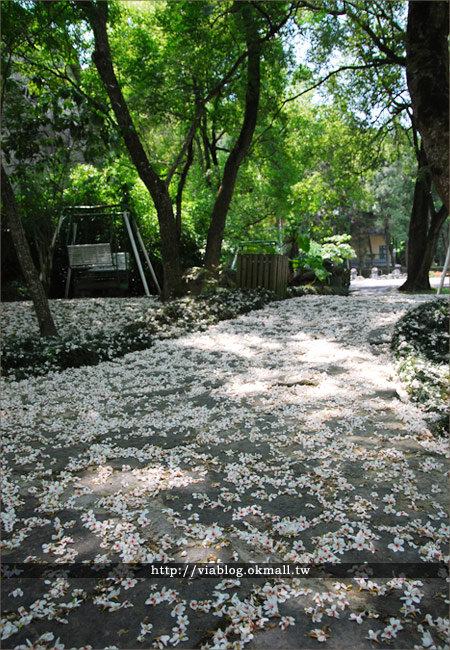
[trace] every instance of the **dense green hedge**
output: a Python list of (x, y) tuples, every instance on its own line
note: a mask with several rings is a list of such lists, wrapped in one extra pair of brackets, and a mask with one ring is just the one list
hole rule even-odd
[(448, 425), (449, 377), (448, 363), (449, 359), (449, 308), (448, 301), (444, 299), (436, 299), (429, 302), (424, 303), (408, 312), (395, 326), (391, 346), (398, 363), (398, 371), (400, 376), (413, 400), (421, 404), (426, 411), (435, 415), (441, 429), (445, 429)]

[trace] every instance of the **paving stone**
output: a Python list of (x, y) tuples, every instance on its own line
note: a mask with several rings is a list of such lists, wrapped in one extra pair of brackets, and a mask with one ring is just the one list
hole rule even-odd
[[(380, 295), (370, 297), (294, 299), (178, 339), (162, 341), (146, 352), (129, 355), (123, 360), (17, 384), (5, 397), (8, 414), (3, 431), (7, 446), (4, 495), (18, 493), (15, 525), (4, 536), (3, 560), (20, 561), (31, 554), (41, 561), (59, 561), (67, 548), (79, 551), (78, 561), (104, 555), (117, 562), (123, 558), (113, 544), (127, 536), (120, 526), (131, 523), (147, 554), (163, 553), (176, 562), (230, 562), (234, 553), (239, 562), (288, 562), (296, 543), (299, 555), (330, 547), (333, 535), (344, 542), (337, 559), (359, 566), (363, 561), (391, 563), (394, 572), (402, 562), (423, 563), (429, 543), (434, 542), (437, 553), (446, 553), (447, 535), (439, 529), (448, 524), (448, 493), (446, 448), (428, 433), (426, 418), (411, 403), (400, 400), (394, 370), (384, 344), (395, 321), (412, 302), (412, 298)], [(311, 631), (327, 627), (326, 648), (375, 648), (368, 629), (384, 630), (392, 616), (402, 619), (403, 628), (393, 641), (382, 640), (378, 648), (420, 648), (422, 635), (416, 626), (428, 613), (435, 620), (449, 613), (444, 579), (420, 579), (420, 617), (401, 613), (407, 583), (389, 583), (387, 577), (373, 579), (387, 594), (379, 596), (350, 577), (336, 579), (290, 578), (241, 579), (240, 584), (219, 588), (221, 578), (145, 580), (119, 592), (113, 602), (132, 604), (108, 613), (97, 599), (112, 581), (70, 578), (66, 592), (54, 603), (71, 602), (73, 589), (81, 584), (86, 593), (78, 607), (57, 610), (69, 622), (61, 623), (53, 616), (38, 616), (4, 641), (14, 648), (50, 630), (68, 647), (152, 647), (159, 635), (172, 634), (177, 621), (172, 608), (184, 602), (190, 624), (178, 648), (214, 647), (213, 636), (232, 621), (231, 598), (264, 608), (268, 601), (263, 586), (311, 590), (299, 596), (293, 591), (279, 603), (280, 616), (270, 616), (245, 647), (290, 650), (317, 647)], [(4, 615), (18, 621), (17, 610), (43, 598), (52, 586), (36, 580), (22, 597), (9, 596), (18, 579), (10, 578), (4, 588)], [(144, 604), (149, 595), (165, 587), (177, 591), (174, 603)], [(83, 518), (88, 511), (110, 531), (104, 535), (88, 528)], [(353, 548), (358, 533), (365, 530), (377, 551)], [(379, 617), (359, 624), (350, 619), (350, 613), (373, 610)], [(388, 548), (395, 536), (411, 535), (401, 553)], [(348, 600), (337, 620), (325, 611), (341, 598)], [(437, 646), (448, 647), (448, 636), (433, 626), (432, 633)], [(142, 644), (137, 640), (141, 622), (152, 623), (153, 629)], [(209, 600), (214, 606), (205, 612), (189, 607), (192, 600)], [(207, 540), (206, 533), (215, 523), (222, 530), (216, 541)], [(283, 631), (279, 625), (282, 616), (292, 616), (297, 623)], [(20, 529), (27, 529), (19, 547), (8, 546)], [(330, 592), (331, 602), (318, 606), (313, 598)], [(48, 492), (60, 482), (62, 489), (52, 502)], [(49, 521), (43, 527), (29, 522), (35, 516)], [(367, 323), (367, 332), (355, 331), (356, 323)], [(308, 526), (303, 530), (294, 526), (302, 517)], [(317, 606), (317, 622), (308, 608)], [(242, 619), (242, 626), (251, 624), (252, 616)], [(62, 534), (73, 540), (60, 545)], [(385, 509), (394, 496), (393, 512)], [(43, 544), (55, 545), (45, 554)], [(291, 532), (277, 527), (292, 524)], [(218, 594), (228, 594), (220, 605)], [(240, 637), (230, 633), (230, 644)]]

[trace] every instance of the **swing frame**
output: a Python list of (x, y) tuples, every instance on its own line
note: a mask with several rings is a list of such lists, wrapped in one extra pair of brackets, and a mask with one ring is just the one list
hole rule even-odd
[[(80, 206), (72, 206), (66, 209), (61, 213), (52, 243), (54, 245), (64, 222), (68, 221), (66, 243), (68, 254), (68, 270), (65, 291), (65, 298), (69, 297), (70, 288), (74, 273), (83, 278), (88, 289), (97, 286), (98, 288), (115, 286), (124, 289), (128, 289), (128, 276), (130, 256), (128, 251), (119, 251), (115, 245), (115, 221), (119, 216), (125, 227), (125, 231), (135, 259), (146, 296), (151, 296), (148, 285), (139, 249), (148, 267), (154, 284), (159, 295), (161, 294), (161, 289), (146, 249), (134, 215), (125, 204), (114, 204), (112, 205)], [(78, 227), (80, 220), (88, 218), (105, 220), (105, 216), (110, 219), (110, 241), (84, 244), (77, 243)]]

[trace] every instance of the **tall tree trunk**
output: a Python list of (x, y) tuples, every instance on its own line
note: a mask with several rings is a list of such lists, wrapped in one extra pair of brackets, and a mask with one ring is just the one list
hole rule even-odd
[(393, 240), (391, 236), (390, 235), (389, 244), (389, 251), (392, 269), (395, 268), (396, 260), (396, 256), (394, 250), (395, 241)]
[(41, 336), (57, 336), (58, 334), (49, 306), (46, 294), (39, 278), (38, 272), (33, 262), (28, 243), (26, 239), (17, 204), (12, 186), (2, 164), (1, 193), (3, 208), (11, 233), (12, 238), (21, 269), (31, 296), (38, 321)]
[(429, 278), (429, 274), (434, 258), (440, 231), (448, 215), (448, 210), (443, 204), (438, 212), (436, 212), (432, 209), (432, 213), (429, 230), (428, 231), (426, 245), (421, 265), (419, 269), (418, 276), (422, 282), (422, 278)]
[(256, 26), (251, 14), (253, 10), (250, 2), (237, 2), (236, 5), (242, 16), (246, 37), (246, 44), (249, 52), (247, 62), (247, 83), (245, 113), (241, 130), (238, 138), (226, 161), (223, 173), (222, 180), (213, 208), (208, 232), (205, 259), (205, 267), (211, 268), (219, 264), (226, 219), (235, 186), (239, 168), (250, 146), (256, 126), (260, 99), (261, 74), (260, 69), (261, 47)]
[(186, 161), (185, 162), (178, 185), (177, 189), (176, 202), (176, 228), (179, 239), (181, 235), (182, 207), (182, 197), (184, 188), (187, 178), (188, 173), (194, 159), (193, 150), (193, 142), (192, 140), (188, 148)]
[(390, 257), (391, 253), (390, 248), (391, 248), (390, 243), (390, 237), (389, 220), (387, 216), (384, 221), (384, 230), (386, 249), (386, 274), (390, 274), (391, 264)]
[(445, 262), (446, 253), (450, 243), (450, 235), (449, 228), (447, 227), (445, 228), (441, 228), (440, 239), (441, 237), (440, 254), (438, 264), (441, 266), (443, 266)]
[(408, 87), (412, 103), (415, 122), (422, 139), (436, 189), (444, 205), (450, 210), (449, 199), (449, 54), (448, 45), (449, 23), (449, 9), (447, 1), (437, 0), (411, 0), (409, 6), (406, 45), (406, 70)]
[[(403, 291), (416, 291), (431, 290), (429, 279), (429, 273), (433, 260), (439, 233), (449, 213), (445, 205), (438, 212), (434, 210), (431, 194), (431, 176), (423, 148), (419, 151), (419, 164), (414, 193), (413, 204), (409, 227), (407, 264), (408, 270), (407, 280), (398, 290)], [(431, 219), (429, 217), (431, 211)]]
[(54, 249), (48, 241), (40, 237), (34, 233), (34, 239), (39, 259), (39, 276), (47, 297), (50, 295), (51, 281), (53, 266)]
[(431, 175), (428, 167), (424, 150), (422, 145), (418, 154), (418, 167), (414, 190), (413, 202), (409, 225), (408, 240), (407, 269), (407, 281), (398, 289), (401, 291), (411, 291), (430, 290), (429, 277), (424, 278), (422, 273), (419, 278), (419, 271), (420, 271), (425, 252), (428, 230), (428, 220), (430, 200), (431, 182)]
[(367, 237), (368, 243), (369, 253), (370, 259), (370, 261), (371, 269), (374, 265), (374, 256), (371, 239), (370, 234)]
[(182, 294), (181, 278), (180, 245), (171, 199), (166, 183), (162, 180), (152, 167), (135, 128), (127, 105), (113, 68), (110, 47), (107, 32), (108, 10), (108, 2), (104, 2), (78, 2), (79, 6), (83, 9), (88, 18), (94, 34), (95, 42), (95, 48), (93, 59), (109, 98), (123, 138), (131, 159), (151, 196), (157, 212), (161, 238), (161, 247), (164, 276), (163, 298)]

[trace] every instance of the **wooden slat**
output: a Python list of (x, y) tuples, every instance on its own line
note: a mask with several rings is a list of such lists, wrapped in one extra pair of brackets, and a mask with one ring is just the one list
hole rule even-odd
[(242, 288), (256, 288), (260, 287), (269, 289), (273, 291), (280, 297), (284, 297), (286, 292), (288, 272), (288, 261), (287, 256), (258, 254), (240, 254), (238, 257), (238, 270), (237, 275), (238, 285)]
[(271, 269), (272, 261), (270, 256), (267, 256), (266, 262), (264, 270), (264, 276), (263, 287), (267, 289), (271, 288), (270, 287), (270, 273)]
[(276, 283), (276, 288), (275, 290), (278, 296), (278, 297), (282, 297), (282, 259), (280, 256), (277, 260), (277, 264)]
[(277, 281), (278, 263), (278, 259), (274, 258), (272, 261), (271, 276), (271, 283), (270, 289), (275, 292), (277, 292)]
[(248, 257), (249, 278), (249, 280), (248, 284), (249, 288), (255, 288), (254, 271), (255, 273), (255, 259), (251, 257)]
[(264, 271), (266, 263), (266, 255), (260, 255), (259, 258), (258, 277), (258, 281), (257, 286), (259, 287), (264, 286)]
[(284, 270), (283, 274), (284, 278), (284, 285), (283, 283), (284, 291), (284, 295), (286, 295), (287, 287), (289, 272), (289, 268), (288, 257), (284, 255)]
[(243, 273), (242, 278), (243, 286), (245, 287), (248, 285), (249, 281), (249, 261), (246, 255), (243, 259)]
[(284, 267), (284, 259), (280, 257), (279, 263), (279, 267), (278, 288), (278, 294), (281, 298), (284, 293), (284, 273), (283, 275)]

